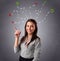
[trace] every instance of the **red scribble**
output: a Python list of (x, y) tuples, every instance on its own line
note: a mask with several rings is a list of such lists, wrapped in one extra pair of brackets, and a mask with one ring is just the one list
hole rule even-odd
[(36, 2), (32, 3), (37, 6), (38, 4), (37, 0)]
[(11, 21), (12, 24), (14, 24), (14, 21)]
[(12, 16), (12, 13), (8, 13), (8, 16)]

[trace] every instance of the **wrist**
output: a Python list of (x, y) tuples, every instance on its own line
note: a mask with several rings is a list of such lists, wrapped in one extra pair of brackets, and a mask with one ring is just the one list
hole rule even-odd
[(19, 37), (15, 37), (15, 40), (19, 40)]

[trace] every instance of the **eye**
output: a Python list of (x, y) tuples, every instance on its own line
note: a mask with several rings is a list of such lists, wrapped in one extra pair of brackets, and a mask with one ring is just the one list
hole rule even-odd
[(30, 26), (33, 27), (33, 25)]
[(26, 27), (29, 27), (29, 25), (26, 25)]

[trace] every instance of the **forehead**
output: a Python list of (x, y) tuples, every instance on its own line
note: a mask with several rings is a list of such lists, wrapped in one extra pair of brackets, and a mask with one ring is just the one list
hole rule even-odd
[(27, 25), (36, 25), (32, 22), (27, 22)]

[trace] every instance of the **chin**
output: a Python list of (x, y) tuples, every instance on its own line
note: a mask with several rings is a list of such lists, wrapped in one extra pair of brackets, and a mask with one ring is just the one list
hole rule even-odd
[(32, 32), (28, 32), (28, 34), (32, 34)]

